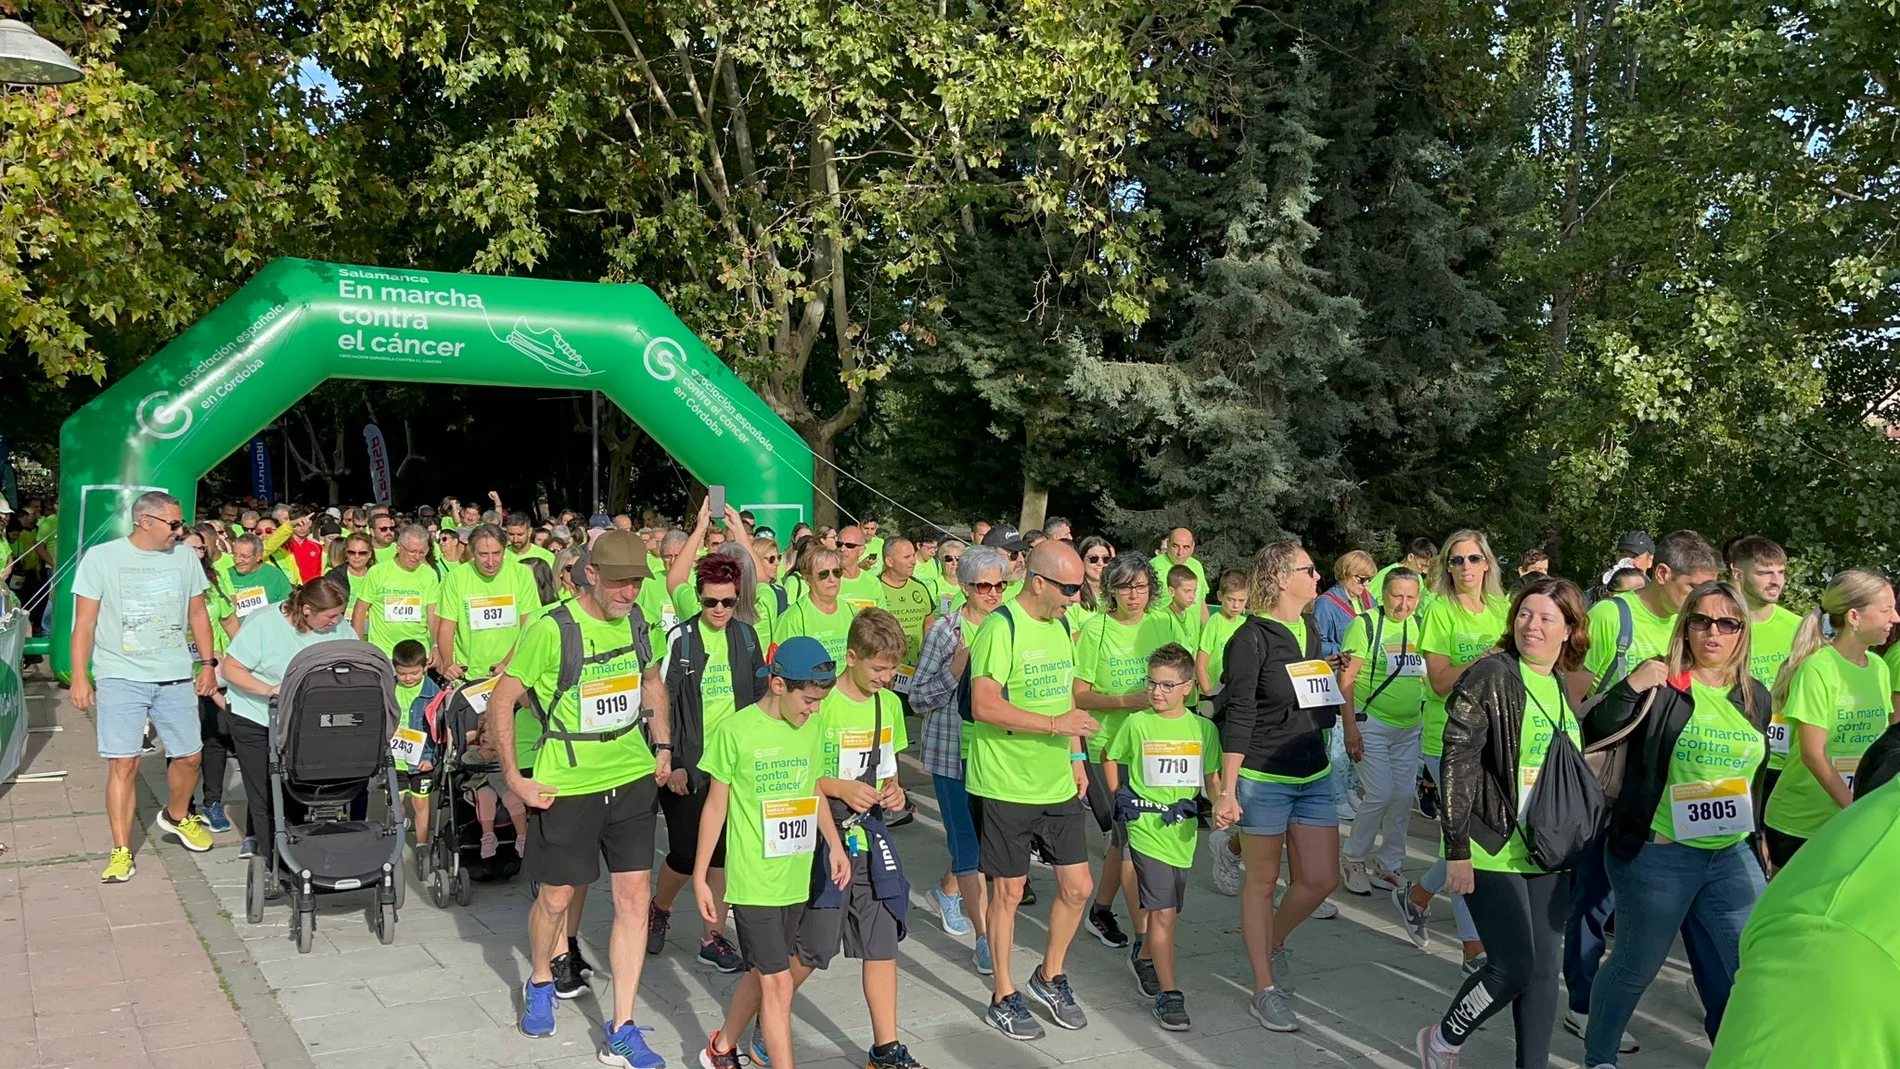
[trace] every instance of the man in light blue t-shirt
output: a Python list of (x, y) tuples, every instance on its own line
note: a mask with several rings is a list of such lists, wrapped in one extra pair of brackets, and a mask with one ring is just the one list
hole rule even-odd
[(209, 586), (202, 563), (181, 541), (186, 531), (178, 498), (153, 490), (133, 501), (131, 534), (85, 551), (72, 583), (75, 603), (71, 650), (73, 670), (70, 698), (76, 709), (94, 712), (100, 754), (110, 764), (105, 803), (114, 846), (101, 882), (124, 883), (135, 873), (129, 840), (136, 815), (136, 779), (147, 719), (154, 725), (167, 750), (169, 800), (157, 815), (157, 825), (195, 853), (210, 850), (213, 838), (202, 817), (187, 811), (198, 779), (202, 745), (197, 697), (216, 693), (214, 644), (203, 592)]

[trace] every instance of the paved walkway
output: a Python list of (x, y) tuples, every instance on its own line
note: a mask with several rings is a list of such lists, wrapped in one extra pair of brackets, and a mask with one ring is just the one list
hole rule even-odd
[[(164, 1016), (140, 992), (159, 989), (123, 964), (161, 936), (124, 934), (113, 998), (74, 1015), (51, 1004), (35, 1034), (0, 1015), (0, 1035), (46, 1037), (55, 1058), (23, 1065), (63, 1065), (101, 1047), (61, 1047), (60, 1029), (76, 1018), (127, 1013), (137, 1032), (92, 1030), (93, 1043), (143, 1042), (150, 1064), (162, 1066), (182, 1030), (203, 1046), (179, 1063), (203, 1069), (242, 1064), (461, 1069), (594, 1066), (603, 1004), (590, 996), (559, 1006), (557, 1036), (529, 1041), (514, 1030), (522, 978), (526, 884), (477, 885), (473, 905), (436, 910), (412, 881), (394, 946), (378, 945), (362, 902), (348, 896), (327, 900), (310, 955), (299, 955), (289, 940), (285, 907), (274, 902), (258, 927), (242, 922), (243, 869), (234, 834), (208, 855), (184, 855), (175, 844), (144, 849), (130, 890), (160, 901), (138, 926), (176, 924), (195, 894), (214, 907), (191, 914), (213, 955), (196, 946), (162, 974), (166, 1007), (222, 974), (250, 1029), (255, 1051), (229, 1039), (233, 1013)], [(1205, 1064), (1405, 1069), (1416, 1029), (1441, 1013), (1460, 979), (1449, 909), (1442, 907), (1430, 952), (1416, 951), (1398, 933), (1387, 900), (1337, 893), (1340, 919), (1306, 924), (1292, 937), (1304, 1031), (1288, 1036), (1263, 1031), (1246, 1012), (1249, 984), (1234, 901), (1214, 893), (1204, 867), (1193, 882), (1181, 930), (1181, 974), (1195, 1028), (1179, 1035), (1158, 1029), (1119, 953), (1082, 934), (1070, 956), (1070, 973), (1092, 1025), (1033, 1043), (1014, 1043), (982, 1025), (988, 985), (970, 966), (970, 940), (947, 937), (914, 895), (912, 938), (901, 945), (901, 1038), (932, 1069), (1014, 1069), (1070, 1064), (1119, 1069)], [(691, 1067), (736, 980), (695, 966), (697, 925), (685, 894), (667, 951), (647, 963), (637, 1018), (672, 1067)], [(856, 968), (843, 958), (808, 984), (796, 1006), (800, 1066), (859, 1068), (870, 1036)], [(1708, 1057), (1686, 964), (1678, 954), (1647, 994), (1633, 1028), (1645, 1047), (1622, 1063), (1630, 1069), (1694, 1069)], [(63, 915), (97, 910), (98, 931), (117, 921), (113, 911), (141, 899), (100, 893), (94, 856), (72, 865), (34, 864), (8, 854), (10, 880), (29, 870), (45, 882), (23, 896), (34, 919), (42, 898), (67, 904)], [(898, 838), (913, 877), (927, 885), (946, 861), (933, 800), (920, 794), (924, 815)], [(70, 789), (79, 812), (99, 809), (88, 726), (78, 738), (60, 736), (64, 765), (82, 773)], [(19, 817), (23, 786), (11, 789), (16, 828), (45, 820), (58, 828), (38, 835), (103, 851), (102, 830), (66, 813)], [(1467, 1069), (1508, 1069), (1513, 1063), (1509, 1020), (1487, 1026), (1466, 1050)], [(582, 935), (590, 959), (606, 968), (609, 909), (604, 885), (596, 889)], [(1039, 945), (1054, 881), (1041, 869), (1033, 878), (1045, 899), (1019, 925), (1019, 939)], [(1559, 1031), (1553, 1065), (1576, 1066), (1582, 1042)], [(1019, 980), (1036, 964), (1039, 952), (1017, 947), (1014, 963)], [(1411, 868), (1426, 867), (1430, 845), (1413, 842)], [(0, 913), (0, 940), (12, 939), (15, 914)], [(17, 1063), (17, 1051), (0, 1048), (0, 1069)], [(19, 850), (48, 856), (13, 832)], [(176, 1029), (177, 1020), (201, 1021), (201, 1029)], [(17, 945), (0, 941), (0, 954), (18, 953)]]

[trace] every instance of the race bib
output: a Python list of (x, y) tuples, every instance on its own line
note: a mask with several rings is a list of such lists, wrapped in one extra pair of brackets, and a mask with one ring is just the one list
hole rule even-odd
[(908, 695), (911, 689), (916, 671), (915, 667), (907, 665), (900, 665), (892, 682), (891, 689), (897, 693)]
[(470, 629), (477, 632), (501, 629), (510, 629), (518, 626), (518, 618), (514, 597), (509, 594), (468, 599), (467, 605), (468, 618)]
[(1748, 781), (1740, 776), (1723, 780), (1690, 782), (1672, 785), (1669, 790), (1673, 827), (1672, 838), (1680, 843), (1708, 837), (1749, 833), (1755, 829)]
[(671, 608), (664, 608), (661, 613), (661, 628), (663, 632), (669, 632), (678, 624), (678, 614)]
[(1299, 708), (1306, 709), (1343, 705), (1332, 667), (1322, 659), (1290, 663), (1286, 670), (1291, 681)]
[(387, 596), (384, 601), (384, 618), (386, 623), (421, 623), (423, 619), (422, 598), (418, 595)]
[(409, 728), (399, 728), (391, 739), (390, 753), (393, 758), (413, 767), (419, 764), (422, 758), (426, 737), (422, 731)]
[(1424, 677), (1425, 669), (1421, 653), (1415, 651), (1396, 653), (1387, 651), (1386, 656), (1386, 677)]
[(1768, 745), (1771, 752), (1785, 755), (1790, 752), (1790, 731), (1788, 723), (1782, 718), (1781, 714), (1775, 713), (1772, 718), (1767, 730)]
[(236, 590), (233, 600), (233, 609), (238, 618), (245, 618), (268, 603), (267, 593), (262, 585)]
[(815, 853), (817, 840), (817, 826), (818, 801), (816, 797), (794, 799), (762, 800), (763, 853), (765, 858), (771, 859)]
[(580, 685), (580, 727), (583, 732), (611, 731), (632, 723), (638, 714), (640, 677), (634, 673), (584, 682)]
[(1203, 785), (1203, 744), (1197, 741), (1144, 740), (1142, 744), (1143, 784), (1152, 787), (1194, 788)]
[(1853, 790), (1860, 757), (1839, 757), (1832, 760), (1832, 766), (1841, 777), (1849, 791)]
[(1520, 767), (1520, 785), (1518, 795), (1518, 810), (1520, 817), (1525, 813), (1531, 791), (1537, 780), (1540, 768), (1534, 767)]
[[(859, 780), (871, 765), (873, 749), (870, 729), (856, 731), (847, 731), (840, 734), (839, 780)], [(880, 781), (887, 780), (897, 775), (897, 766), (893, 740), (893, 726), (882, 725), (877, 748), (877, 761), (876, 778)]]
[(499, 677), (495, 677), (476, 684), (466, 686), (461, 690), (461, 694), (477, 715), (485, 714), (489, 701), (490, 696), (496, 685)]

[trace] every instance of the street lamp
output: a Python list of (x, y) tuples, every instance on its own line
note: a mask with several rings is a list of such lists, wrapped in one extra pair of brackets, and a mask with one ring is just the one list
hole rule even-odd
[(85, 73), (62, 49), (38, 35), (25, 23), (12, 19), (0, 19), (0, 83), (35, 86), (67, 84), (81, 80)]

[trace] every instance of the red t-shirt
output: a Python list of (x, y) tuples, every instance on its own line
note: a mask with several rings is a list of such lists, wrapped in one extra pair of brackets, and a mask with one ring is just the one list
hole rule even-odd
[(324, 546), (320, 540), (312, 538), (301, 538), (293, 536), (288, 544), (288, 548), (297, 566), (303, 583), (309, 583), (324, 572)]

